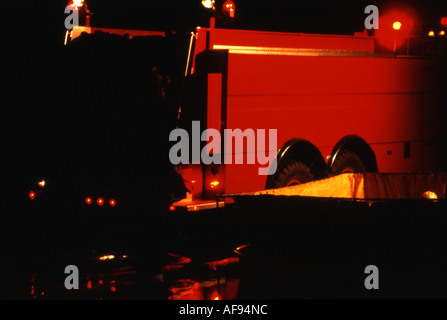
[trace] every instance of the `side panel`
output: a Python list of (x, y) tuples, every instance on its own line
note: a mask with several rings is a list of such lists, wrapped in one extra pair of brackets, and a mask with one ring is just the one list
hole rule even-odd
[[(436, 60), (395, 58), (302, 56), (229, 54), (228, 75), (227, 128), (254, 129), (277, 129), (277, 148), (293, 137), (304, 138), (315, 144), (326, 157), (338, 140), (349, 134), (357, 134), (368, 142), (376, 153), (379, 170), (385, 172), (440, 170), (440, 160), (424, 159), (424, 150), (431, 146), (433, 141), (446, 141), (444, 126), (446, 115), (442, 85), (444, 71), (438, 68)], [(257, 175), (257, 165), (226, 165), (227, 193), (263, 190), (266, 177)], [(437, 147), (431, 147), (436, 153)]]

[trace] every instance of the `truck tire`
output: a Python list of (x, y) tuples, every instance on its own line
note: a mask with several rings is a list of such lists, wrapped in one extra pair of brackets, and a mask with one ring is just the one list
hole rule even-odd
[(344, 150), (338, 155), (333, 164), (331, 169), (332, 175), (336, 175), (344, 173), (361, 173), (366, 172), (365, 166), (362, 160), (358, 154), (352, 151)]
[(275, 174), (273, 181), (273, 188), (277, 188), (289, 186), (296, 185), (308, 182), (313, 180), (313, 176), (309, 167), (303, 163), (290, 159), (285, 160), (281, 161)]

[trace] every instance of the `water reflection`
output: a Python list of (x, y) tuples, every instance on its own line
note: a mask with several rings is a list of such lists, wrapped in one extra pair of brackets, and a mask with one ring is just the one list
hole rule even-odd
[(229, 300), (236, 299), (239, 285), (238, 272), (239, 256), (232, 256), (210, 261), (206, 261), (172, 253), (165, 254), (159, 268), (145, 268), (146, 264), (141, 263), (138, 256), (131, 254), (111, 252), (107, 252), (86, 257), (80, 257), (85, 261), (78, 266), (80, 271), (79, 290), (65, 290), (63, 278), (48, 278), (42, 273), (33, 273), (30, 278), (27, 294), (21, 298), (30, 299), (151, 299), (186, 300)]

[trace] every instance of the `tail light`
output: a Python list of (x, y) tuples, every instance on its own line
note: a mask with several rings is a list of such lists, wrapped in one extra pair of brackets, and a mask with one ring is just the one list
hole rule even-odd
[(102, 206), (104, 203), (104, 199), (102, 198), (98, 198), (97, 200), (97, 204), (100, 206)]
[[(96, 204), (99, 206), (103, 206), (106, 202), (106, 200), (104, 198), (100, 197), (98, 197), (96, 201)], [(111, 198), (108, 202), (108, 203), (111, 207), (115, 207), (117, 205), (117, 201), (115, 199)], [(91, 205), (93, 203), (93, 199), (91, 197), (87, 196), (84, 200), (87, 205)]]
[(34, 199), (36, 195), (34, 191), (30, 191), (28, 195), (31, 200), (35, 200)]

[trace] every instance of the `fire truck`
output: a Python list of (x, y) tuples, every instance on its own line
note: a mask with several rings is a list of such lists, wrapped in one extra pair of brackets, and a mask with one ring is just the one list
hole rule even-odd
[[(207, 164), (190, 159), (176, 165), (187, 190), (185, 198), (172, 203), (170, 210), (196, 211), (225, 205), (218, 197), (223, 195), (289, 186), (345, 173), (374, 172), (434, 172), (445, 171), (447, 167), (446, 94), (447, 74), (445, 29), (447, 25), (447, 19), (443, 18), (437, 27), (418, 34), (413, 30), (414, 18), (396, 11), (381, 16), (379, 30), (366, 30), (349, 35), (293, 33), (217, 28), (213, 16), (208, 27), (198, 27), (190, 36), (180, 97), (177, 126), (190, 133), (189, 137), (194, 138), (191, 131), (194, 123), (200, 123), (201, 130), (212, 129), (218, 132), (220, 149), (210, 150), (209, 136), (189, 144), (200, 143), (200, 150), (221, 160)], [(275, 130), (276, 148), (271, 149), (268, 143), (261, 144), (244, 133), (238, 142), (244, 150), (228, 153), (225, 129), (253, 132)], [(72, 41), (83, 33), (92, 33), (98, 31), (136, 36), (165, 36), (158, 32), (106, 29), (76, 25), (67, 36)], [(267, 175), (260, 175), (258, 170), (266, 165), (246, 160), (253, 155), (271, 155), (268, 163), (276, 165)], [(222, 9), (229, 17), (234, 16), (235, 4), (227, 0)], [(243, 164), (225, 160), (236, 157), (238, 152), (243, 156)], [(203, 1), (204, 5), (214, 8), (214, 1)]]
[[(187, 110), (199, 110), (188, 119), (199, 120), (203, 127), (217, 129), (222, 135), (222, 150), (227, 151), (223, 134), (225, 129), (277, 129), (277, 150), (257, 149), (246, 135), (244, 154), (248, 158), (250, 153), (274, 153), (276, 169), (272, 175), (258, 175), (259, 164), (246, 164), (224, 163), (207, 165), (199, 164), (180, 164), (180, 170), (190, 193), (187, 199), (177, 202), (172, 206), (186, 206), (190, 211), (211, 205), (201, 199), (212, 199), (219, 195), (245, 192), (282, 187), (304, 183), (344, 173), (373, 172), (432, 172), (445, 171), (447, 164), (446, 132), (444, 128), (446, 116), (446, 42), (444, 29), (431, 30), (424, 36), (415, 36), (411, 29), (413, 18), (401, 13), (391, 12), (383, 17), (380, 29), (375, 32), (359, 32), (352, 35), (336, 35), (289, 33), (220, 29), (211, 24), (209, 28), (197, 28), (191, 39), (190, 56), (186, 73), (195, 88), (201, 88), (192, 95), (196, 98), (193, 104), (183, 107)], [(236, 156), (231, 150), (225, 157)], [(444, 17), (440, 26), (446, 27)]]

